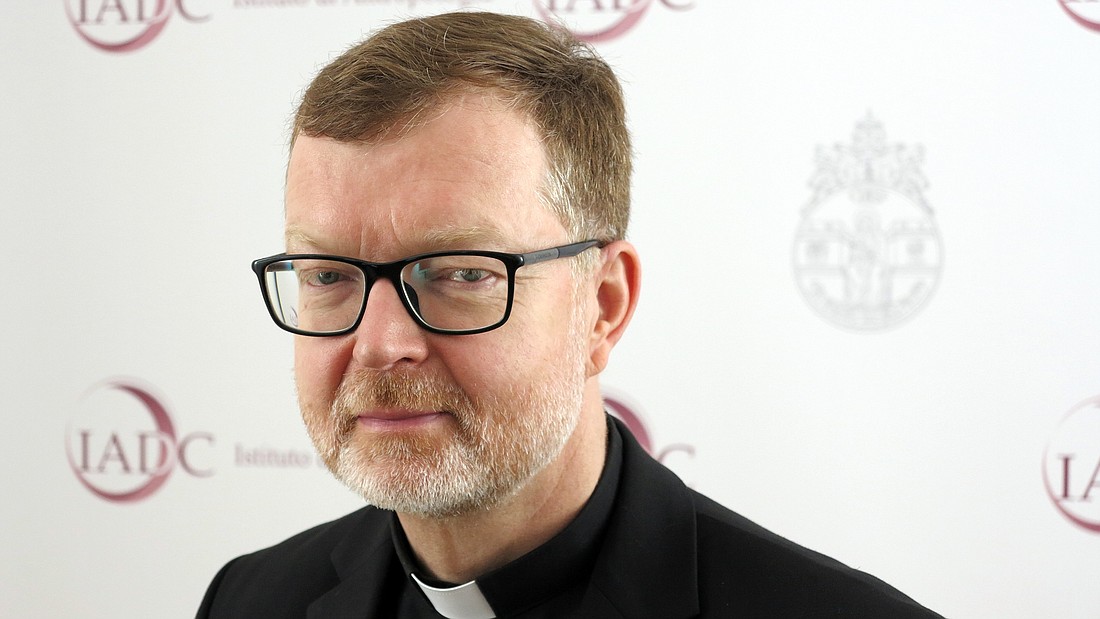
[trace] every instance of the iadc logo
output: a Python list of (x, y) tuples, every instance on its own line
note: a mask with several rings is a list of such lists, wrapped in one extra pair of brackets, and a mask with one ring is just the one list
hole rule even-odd
[(626, 34), (636, 26), (651, 7), (655, 5), (675, 11), (685, 11), (694, 8), (695, 0), (534, 0), (535, 7), (543, 20), (549, 23), (560, 23), (570, 30), (578, 39), (591, 43), (601, 43), (616, 39)]
[(1100, 395), (1077, 404), (1062, 419), (1054, 435), (1047, 444), (1043, 458), (1043, 474), (1046, 493), (1057, 510), (1072, 523), (1081, 528), (1096, 533), (1100, 533)]
[(92, 46), (107, 52), (128, 52), (138, 50), (152, 42), (164, 29), (172, 15), (178, 13), (182, 19), (195, 23), (207, 21), (211, 15), (202, 11), (202, 4), (210, 0), (64, 0), (68, 18), (78, 35)]
[(820, 315), (841, 328), (866, 331), (887, 329), (913, 316), (930, 300), (939, 280), (944, 255), (931, 208), (922, 194), (928, 183), (920, 169), (924, 150), (918, 145), (888, 144), (882, 124), (869, 115), (857, 124), (851, 144), (835, 144), (832, 149), (817, 147), (817, 170), (809, 183), (815, 193), (804, 210), (794, 244), (793, 259), (797, 286), (808, 304)]
[(70, 422), (66, 438), (66, 450), (69, 464), (78, 481), (93, 494), (110, 502), (123, 503), (139, 501), (152, 495), (162, 487), (176, 467), (195, 477), (209, 477), (214, 472), (203, 465), (215, 438), (211, 434), (199, 432), (180, 435), (162, 399), (149, 388), (128, 379), (106, 382), (92, 387), (82, 397), (78, 412)]
[(1100, 33), (1100, 0), (1059, 0), (1059, 3), (1068, 15), (1081, 26)]

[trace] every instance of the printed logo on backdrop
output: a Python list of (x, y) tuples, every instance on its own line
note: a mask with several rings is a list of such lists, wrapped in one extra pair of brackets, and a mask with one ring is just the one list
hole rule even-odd
[[(492, 3), (493, 0), (226, 0), (232, 2), (233, 8), (241, 8), (254, 9), (259, 8), (282, 9), (298, 9), (312, 7), (369, 7), (373, 8), (382, 7), (395, 8), (408, 12), (421, 11), (428, 6), (433, 11), (445, 11), (472, 7)], [(405, 13), (404, 17), (411, 17)]]
[(696, 0), (533, 0), (536, 9), (543, 20), (549, 23), (562, 24), (580, 40), (591, 43), (600, 43), (618, 39), (634, 29), (651, 8), (684, 11), (694, 8)]
[(1045, 448), (1042, 465), (1045, 490), (1054, 507), (1067, 519), (1079, 528), (1095, 533), (1100, 533), (1100, 395), (1079, 403), (1064, 416)]
[(90, 388), (81, 399), (67, 429), (66, 449), (69, 465), (77, 480), (94, 495), (109, 502), (122, 503), (136, 502), (150, 497), (164, 485), (175, 470), (200, 478), (212, 476), (213, 470), (209, 467), (210, 451), (215, 441), (210, 433), (203, 432), (181, 433), (164, 403), (164, 398), (132, 378), (105, 382)]
[(817, 168), (809, 182), (814, 194), (802, 211), (802, 219), (795, 238), (793, 256), (795, 279), (803, 298), (815, 312), (838, 327), (861, 331), (877, 331), (893, 327), (917, 314), (930, 300), (941, 276), (943, 249), (930, 206), (922, 193), (929, 185), (922, 172), (923, 147), (888, 142), (883, 125), (869, 114), (856, 125), (850, 144), (835, 143), (830, 149), (819, 145), (816, 155)]
[(78, 35), (93, 47), (112, 53), (131, 52), (141, 49), (157, 38), (174, 15), (187, 22), (200, 23), (208, 20), (210, 15), (206, 8), (212, 0), (63, 0), (69, 20)]
[(1059, 0), (1060, 5), (1070, 17), (1080, 25), (1096, 32), (1100, 32), (1100, 0)]
[(621, 396), (608, 394), (604, 391), (603, 398), (605, 408), (609, 413), (623, 422), (646, 452), (660, 462), (669, 465), (670, 456), (677, 454), (683, 454), (690, 458), (695, 456), (695, 448), (687, 444), (673, 444), (658, 448), (654, 443), (647, 425), (643, 420), (640, 407)]

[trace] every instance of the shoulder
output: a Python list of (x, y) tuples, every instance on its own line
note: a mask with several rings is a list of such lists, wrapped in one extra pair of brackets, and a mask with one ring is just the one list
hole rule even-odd
[(241, 616), (244, 609), (254, 616), (258, 609), (270, 606), (271, 612), (263, 616), (303, 616), (305, 608), (315, 599), (333, 587), (339, 580), (332, 558), (333, 553), (353, 535), (389, 539), (387, 513), (368, 507), (304, 531), (270, 547), (238, 557), (224, 566), (211, 582), (199, 612), (198, 617), (228, 617)]
[(696, 514), (700, 602), (703, 609), (725, 616), (734, 611), (763, 616), (932, 618), (938, 617), (887, 583), (820, 553), (810, 550), (764, 528), (695, 491), (690, 491)]
[(338, 544), (354, 531), (358, 531), (365, 527), (375, 529), (384, 529), (388, 540), (388, 514), (373, 508), (363, 508), (338, 519), (319, 525), (297, 534), (273, 546), (239, 557), (233, 561), (232, 575), (241, 577), (247, 574), (257, 574), (269, 578), (287, 579), (299, 583), (304, 575), (332, 571), (331, 554)]
[[(700, 618), (737, 616), (764, 617), (934, 618), (939, 617), (885, 582), (820, 553), (812, 551), (770, 531), (688, 487), (674, 473), (645, 454), (628, 430), (618, 423), (623, 440), (623, 466), (616, 519), (625, 533), (615, 533), (615, 546), (629, 548), (631, 538), (647, 539), (645, 546), (633, 546), (628, 565), (653, 567), (663, 578), (650, 580), (649, 588), (666, 598), (676, 593), (662, 586), (675, 575), (682, 585), (694, 581)], [(648, 604), (659, 603), (655, 594)], [(694, 574), (679, 573), (694, 570)]]

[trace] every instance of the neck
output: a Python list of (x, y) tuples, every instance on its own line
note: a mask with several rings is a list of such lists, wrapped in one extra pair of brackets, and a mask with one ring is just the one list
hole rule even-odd
[(447, 582), (464, 583), (515, 560), (549, 540), (575, 518), (593, 492), (603, 468), (606, 452), (606, 423), (598, 387), (591, 384), (586, 388), (584, 406), (577, 427), (559, 456), (509, 499), (489, 509), (445, 518), (429, 518), (399, 513), (398, 518), (417, 560), (430, 576)]

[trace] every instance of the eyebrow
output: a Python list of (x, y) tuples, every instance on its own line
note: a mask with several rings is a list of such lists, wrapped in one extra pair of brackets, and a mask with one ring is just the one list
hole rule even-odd
[(479, 226), (466, 227), (448, 226), (427, 231), (421, 237), (425, 246), (432, 247), (457, 248), (464, 246), (475, 246), (479, 249), (486, 245), (499, 249), (505, 247), (510, 241), (498, 229)]
[(288, 249), (293, 244), (299, 244), (316, 248), (320, 246), (316, 240), (301, 229), (293, 225), (286, 228), (285, 235), (285, 242)]
[[(421, 251), (433, 251), (441, 249), (491, 249), (504, 250), (514, 241), (495, 228), (480, 226), (446, 226), (425, 231), (419, 235), (415, 245), (421, 246)], [(318, 249), (328, 246), (319, 241), (299, 227), (292, 225), (287, 227), (285, 234), (285, 241), (288, 249), (292, 246), (302, 246)]]

